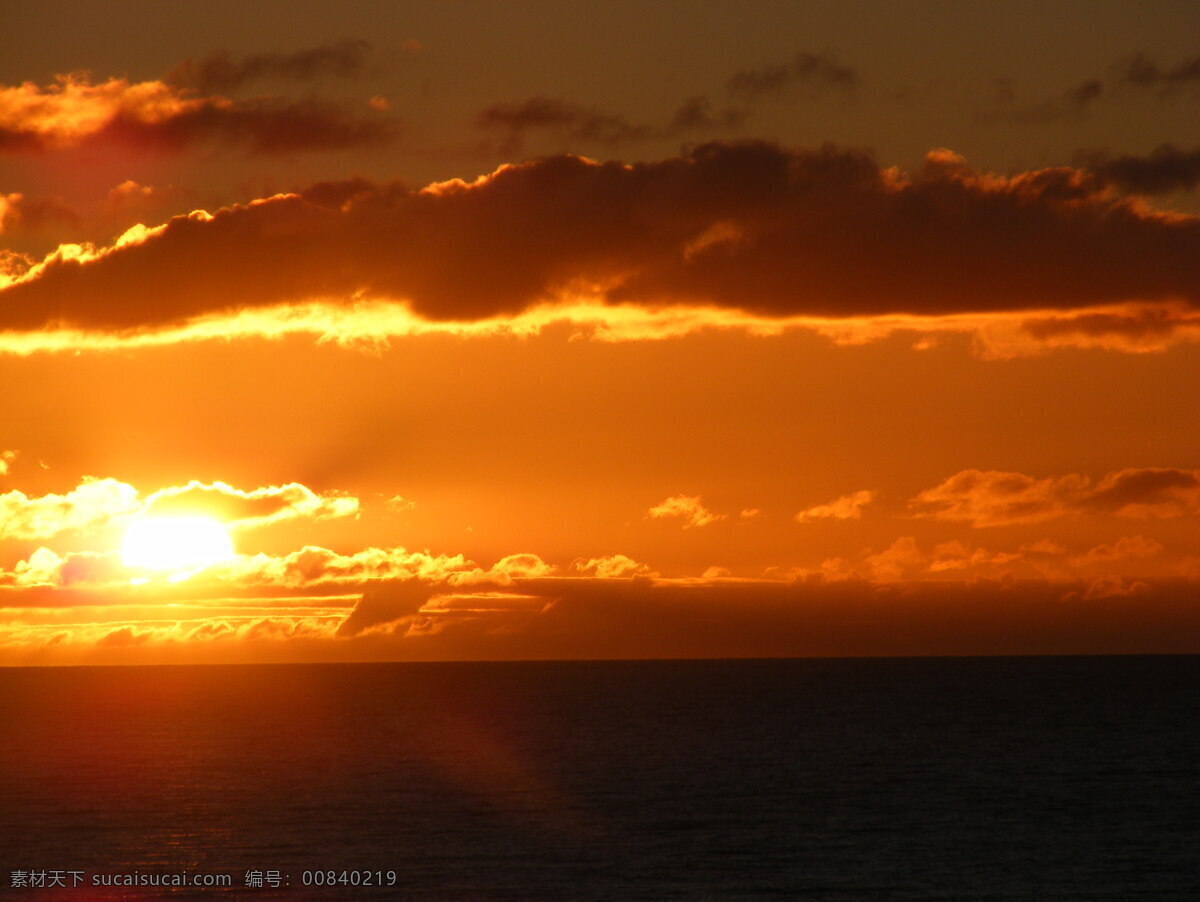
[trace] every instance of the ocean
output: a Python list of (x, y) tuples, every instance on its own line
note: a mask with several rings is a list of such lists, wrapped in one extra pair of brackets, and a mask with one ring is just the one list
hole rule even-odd
[[(0, 669), (0, 888), (12, 899), (815, 900), (1192, 900), (1200, 898), (1200, 824), (1197, 788), (1200, 656), (945, 658), (23, 668)], [(221, 880), (225, 888), (168, 885)]]

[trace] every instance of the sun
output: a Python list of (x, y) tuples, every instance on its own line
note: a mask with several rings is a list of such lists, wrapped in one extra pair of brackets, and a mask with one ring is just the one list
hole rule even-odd
[(213, 518), (201, 516), (180, 516), (176, 517), (149, 517), (133, 521), (126, 530), (121, 550), (121, 559), (126, 566), (175, 573), (195, 570), (231, 559), (234, 555), (233, 543), (225, 526)]

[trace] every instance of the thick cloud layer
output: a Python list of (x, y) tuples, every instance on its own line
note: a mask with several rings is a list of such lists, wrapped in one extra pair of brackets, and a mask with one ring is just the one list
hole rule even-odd
[(976, 174), (951, 152), (936, 151), (912, 178), (882, 168), (866, 153), (841, 149), (794, 150), (753, 142), (704, 145), (681, 157), (636, 165), (558, 156), (507, 167), (469, 184), (457, 180), (420, 189), (350, 180), (203, 215), (180, 217), (97, 254), (59, 252), (0, 292), (0, 330), (38, 330), (60, 323), (100, 330), (164, 327), (206, 314), (316, 299), (346, 304), (365, 298), (405, 301), (427, 320), (470, 321), (516, 314), (540, 303), (584, 295), (614, 303), (707, 305), (741, 310), (765, 317), (925, 314), (1081, 308), (1128, 301), (1198, 301), (1200, 281), (1200, 219), (1152, 212), (1112, 195), (1101, 181), (1064, 167), (1003, 177)]

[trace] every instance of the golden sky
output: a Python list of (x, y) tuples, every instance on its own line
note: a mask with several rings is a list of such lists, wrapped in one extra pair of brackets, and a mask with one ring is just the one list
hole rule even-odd
[(1200, 9), (1187, 3), (889, 4), (701, 3), (309, 4), (78, 4), (71, 22), (29, 4), (10, 16), (20, 40), (0, 65), (0, 664), (724, 656), (1198, 652), (1200, 648), (1200, 202)]

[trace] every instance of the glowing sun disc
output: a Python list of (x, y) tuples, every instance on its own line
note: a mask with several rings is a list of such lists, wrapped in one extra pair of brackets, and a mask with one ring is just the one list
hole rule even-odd
[(231, 559), (234, 554), (232, 540), (223, 524), (209, 517), (154, 517), (134, 521), (126, 530), (120, 556), (126, 566), (168, 571), (200, 568)]

